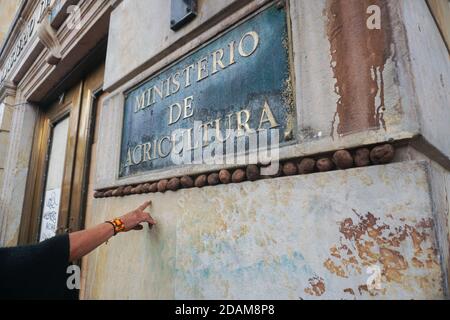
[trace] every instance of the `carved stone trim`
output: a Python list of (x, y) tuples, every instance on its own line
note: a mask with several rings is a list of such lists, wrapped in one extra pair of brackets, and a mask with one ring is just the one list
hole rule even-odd
[(362, 147), (350, 150), (338, 150), (332, 154), (301, 158), (291, 159), (280, 163), (278, 172), (272, 175), (262, 176), (261, 171), (266, 166), (260, 165), (251, 165), (233, 170), (226, 170), (193, 176), (175, 177), (171, 179), (166, 179), (138, 184), (120, 186), (115, 188), (96, 190), (93, 198), (123, 197), (123, 196), (171, 191), (176, 191), (180, 189), (197, 188), (222, 184), (236, 183), (288, 176), (311, 174), (336, 170), (346, 170), (355, 167), (364, 167), (372, 165), (380, 165), (387, 164), (393, 161), (395, 154), (395, 149), (393, 145), (389, 144), (368, 147)]
[[(80, 1), (81, 13), (82, 29), (68, 27), (67, 20), (58, 28), (57, 35), (58, 41), (61, 45), (61, 54), (63, 58), (56, 68), (47, 63), (45, 54), (39, 54), (38, 58), (25, 69), (18, 69), (23, 73), (17, 81), (25, 99), (31, 101), (40, 101), (45, 98), (48, 92), (53, 89), (60, 80), (75, 67), (82, 57), (86, 56), (107, 34), (107, 25), (111, 8), (108, 1)], [(38, 36), (36, 42), (43, 46)], [(91, 29), (96, 26), (95, 32), (91, 32)], [(76, 45), (82, 41), (83, 45)], [(24, 61), (29, 62), (26, 56)], [(43, 79), (42, 75), (45, 75)]]

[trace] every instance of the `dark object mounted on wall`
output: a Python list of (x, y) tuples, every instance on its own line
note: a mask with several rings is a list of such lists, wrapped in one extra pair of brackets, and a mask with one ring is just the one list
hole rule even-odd
[(197, 0), (171, 0), (171, 15), (170, 26), (172, 30), (176, 31), (178, 30), (191, 21), (197, 16)]

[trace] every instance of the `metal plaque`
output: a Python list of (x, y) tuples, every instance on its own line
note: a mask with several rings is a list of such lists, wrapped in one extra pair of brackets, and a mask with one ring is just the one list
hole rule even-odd
[(254, 15), (166, 68), (140, 85), (126, 93), (125, 100), (120, 162), (119, 178), (151, 171), (171, 168), (186, 164), (173, 160), (181, 154), (192, 158), (194, 153), (203, 152), (214, 143), (232, 143), (237, 145), (242, 139), (247, 139), (252, 134), (264, 132), (278, 132), (280, 145), (292, 142), (295, 123), (295, 111), (289, 60), (289, 44), (286, 13), (285, 8), (271, 6)]

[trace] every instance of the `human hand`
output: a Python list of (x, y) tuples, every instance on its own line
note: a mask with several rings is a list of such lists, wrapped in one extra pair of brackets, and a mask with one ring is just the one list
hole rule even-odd
[(151, 217), (149, 213), (144, 211), (148, 207), (151, 205), (151, 201), (147, 201), (136, 209), (126, 214), (120, 218), (124, 224), (125, 228), (124, 232), (127, 232), (131, 230), (143, 230), (141, 223), (147, 222), (150, 229), (156, 224), (156, 221)]

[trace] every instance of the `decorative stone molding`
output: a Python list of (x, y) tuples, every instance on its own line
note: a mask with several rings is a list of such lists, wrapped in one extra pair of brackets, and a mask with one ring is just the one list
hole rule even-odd
[(171, 191), (176, 191), (180, 189), (201, 188), (208, 186), (215, 186), (220, 184), (241, 183), (247, 181), (255, 181), (263, 179), (310, 174), (339, 170), (346, 170), (355, 167), (365, 167), (373, 165), (382, 165), (387, 164), (393, 161), (395, 154), (395, 149), (393, 145), (389, 144), (377, 145), (379, 146), (357, 148), (352, 150), (337, 150), (333, 154), (325, 155), (318, 155), (314, 157), (297, 158), (284, 161), (280, 164), (278, 173), (270, 176), (262, 176), (261, 171), (264, 166), (251, 164), (242, 168), (237, 168), (233, 171), (224, 169), (219, 172), (214, 172), (193, 176), (184, 176), (180, 178), (177, 177), (144, 183), (131, 185), (126, 185), (115, 188), (96, 190), (94, 194), (94, 198), (100, 198), (121, 197), (131, 195), (153, 193)]
[(37, 35), (40, 40), (49, 51), (46, 61), (51, 65), (57, 65), (61, 61), (62, 57), (61, 51), (62, 49), (61, 45), (58, 39), (55, 31), (51, 25), (50, 26), (49, 20), (45, 18), (39, 25), (37, 31)]

